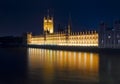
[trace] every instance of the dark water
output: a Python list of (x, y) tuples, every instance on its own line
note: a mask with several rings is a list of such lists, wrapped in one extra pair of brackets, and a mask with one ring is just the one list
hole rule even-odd
[(118, 53), (101, 53), (83, 52), (68, 51), (54, 50), (40, 49), (34, 48), (0, 48), (0, 84), (120, 84), (120, 54)]

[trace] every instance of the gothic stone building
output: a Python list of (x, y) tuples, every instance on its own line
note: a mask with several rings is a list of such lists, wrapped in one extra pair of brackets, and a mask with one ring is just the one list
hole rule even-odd
[(112, 28), (108, 27), (108, 25), (104, 23), (102, 23), (100, 24), (99, 33), (99, 47), (102, 48), (120, 48), (120, 21), (115, 21)]

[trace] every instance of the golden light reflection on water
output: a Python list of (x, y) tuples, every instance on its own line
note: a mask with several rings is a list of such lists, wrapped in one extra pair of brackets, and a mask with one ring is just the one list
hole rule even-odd
[(56, 72), (62, 71), (66, 71), (72, 73), (76, 72), (78, 75), (86, 77), (96, 77), (94, 78), (98, 77), (99, 69), (99, 57), (97, 53), (80, 52), (66, 51), (58, 50), (54, 50), (40, 49), (32, 48), (28, 48), (29, 64), (29, 69), (31, 70), (35, 70), (41, 68), (42, 68), (46, 77), (47, 74), (48, 76), (50, 72), (52, 75), (56, 69), (58, 71)]

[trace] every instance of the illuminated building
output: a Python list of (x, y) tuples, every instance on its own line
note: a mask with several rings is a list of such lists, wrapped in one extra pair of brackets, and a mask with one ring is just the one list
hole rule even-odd
[(49, 13), (47, 17), (44, 17), (43, 23), (44, 21), (43, 26), (44, 30), (43, 33), (46, 33), (44, 32), (49, 33), (51, 34), (54, 33), (54, 28), (53, 17), (51, 17), (50, 18)]
[(102, 48), (120, 48), (120, 21), (115, 21), (115, 22), (112, 28), (108, 27), (108, 25), (104, 23), (102, 23), (100, 24), (99, 33), (99, 47)]
[(26, 39), (27, 39), (26, 41), (28, 45), (49, 45), (64, 46), (89, 46), (98, 47), (98, 33), (95, 31), (78, 32), (72, 32), (71, 29), (71, 25), (69, 21), (68, 25), (67, 30), (63, 32), (54, 32), (54, 26), (53, 17), (52, 17), (48, 15), (47, 17), (44, 17), (43, 26), (43, 34), (41, 35), (33, 36), (32, 33), (27, 33)]

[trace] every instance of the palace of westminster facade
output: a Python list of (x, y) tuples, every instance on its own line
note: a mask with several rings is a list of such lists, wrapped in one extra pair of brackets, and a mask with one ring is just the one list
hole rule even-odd
[(51, 18), (48, 14), (48, 16), (44, 17), (43, 22), (43, 34), (34, 36), (33, 37), (32, 33), (27, 33), (25, 42), (26, 40), (27, 45), (46, 45), (67, 46), (80, 46), (91, 47), (108, 48), (120, 48), (120, 21), (116, 21), (113, 28), (109, 28), (105, 23), (101, 23), (98, 31), (94, 31), (78, 32), (72, 32), (71, 29), (71, 25), (69, 22), (67, 28), (64, 32), (58, 31), (60, 32), (54, 32), (54, 21), (52, 16)]

